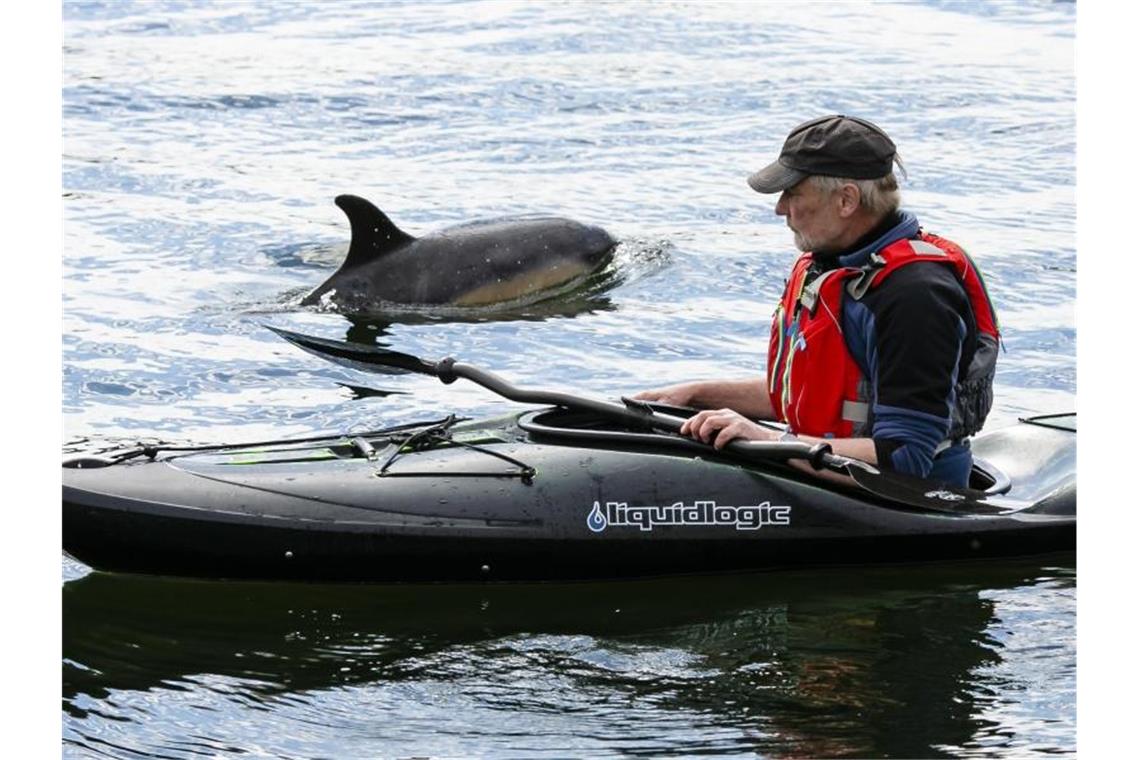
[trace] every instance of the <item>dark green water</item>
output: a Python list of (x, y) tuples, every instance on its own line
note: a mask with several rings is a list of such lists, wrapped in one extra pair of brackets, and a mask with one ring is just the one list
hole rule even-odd
[(63, 588), (65, 741), (71, 756), (157, 757), (660, 756), (847, 756), (948, 757), (1067, 752), (1074, 749), (1075, 646), (1072, 625), (1076, 594), (1071, 555), (1040, 562), (839, 570), (575, 585), (425, 586), (330, 586), (182, 581), (93, 574), (68, 583)]

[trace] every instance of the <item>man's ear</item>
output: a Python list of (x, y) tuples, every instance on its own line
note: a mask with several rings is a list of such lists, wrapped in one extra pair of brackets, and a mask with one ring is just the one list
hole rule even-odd
[(845, 183), (836, 191), (839, 198), (839, 213), (842, 218), (849, 218), (859, 210), (861, 198), (861, 193), (858, 187), (853, 183)]

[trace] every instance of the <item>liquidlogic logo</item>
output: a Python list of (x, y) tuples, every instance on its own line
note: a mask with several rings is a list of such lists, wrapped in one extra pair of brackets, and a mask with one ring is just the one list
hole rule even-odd
[(715, 501), (697, 501), (690, 505), (680, 501), (668, 506), (630, 506), (624, 502), (606, 502), (604, 507), (596, 500), (585, 521), (590, 530), (599, 533), (610, 527), (636, 527), (642, 531), (652, 531), (655, 527), (664, 526), (694, 527), (701, 526), (730, 526), (740, 530), (757, 530), (765, 526), (790, 526), (790, 506), (774, 506), (767, 502), (750, 506), (717, 505)]

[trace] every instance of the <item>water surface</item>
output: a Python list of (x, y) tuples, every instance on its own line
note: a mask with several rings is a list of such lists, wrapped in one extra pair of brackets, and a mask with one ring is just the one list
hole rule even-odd
[[(992, 427), (1026, 414), (1072, 410), (1075, 393), (1074, 5), (1063, 3), (768, 4), (702, 3), (71, 3), (64, 3), (64, 427), (68, 442), (154, 438), (212, 443), (377, 427), (445, 413), (494, 414), (510, 407), (481, 388), (420, 377), (368, 377), (297, 352), (260, 327), (264, 322), (330, 337), (374, 340), (432, 359), (453, 353), (524, 384), (617, 396), (658, 382), (761, 371), (767, 321), (793, 254), (787, 229), (743, 179), (772, 158), (790, 127), (813, 115), (838, 111), (873, 118), (894, 136), (909, 170), (903, 198), (929, 229), (962, 242), (984, 270), (1005, 334)], [(64, 559), (64, 752), (68, 757), (725, 755), (983, 756), (1075, 751), (1075, 577), (1070, 560), (953, 569), (917, 568), (547, 588), (330, 588), (190, 583), (102, 576)], [(624, 242), (597, 287), (504, 312), (402, 313), (365, 321), (297, 305), (341, 260), (349, 227), (331, 198), (346, 191), (368, 197), (413, 235), (472, 219), (543, 211), (602, 225)]]

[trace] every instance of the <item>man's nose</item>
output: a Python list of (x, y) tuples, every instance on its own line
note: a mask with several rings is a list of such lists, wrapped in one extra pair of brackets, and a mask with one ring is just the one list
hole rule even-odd
[(786, 216), (788, 212), (788, 205), (786, 197), (782, 192), (775, 207), (775, 213), (779, 216)]

